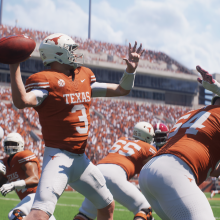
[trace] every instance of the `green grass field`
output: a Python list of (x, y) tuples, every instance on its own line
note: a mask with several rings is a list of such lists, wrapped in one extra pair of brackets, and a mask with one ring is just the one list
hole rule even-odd
[[(60, 199), (59, 200), (55, 210), (54, 216), (56, 217), (56, 220), (72, 220), (75, 214), (78, 213), (78, 210), (84, 198), (82, 195), (76, 192), (64, 192)], [(5, 197), (0, 196), (0, 205), (1, 209), (0, 214), (0, 219), (3, 220), (8, 220), (7, 216), (9, 212), (13, 207), (17, 205), (19, 201), (20, 201), (15, 192), (11, 192)], [(114, 217), (115, 220), (132, 220), (133, 218), (133, 214), (124, 207), (123, 206), (116, 202)], [(220, 219), (220, 195), (216, 195), (213, 199), (209, 200), (210, 203), (214, 213), (214, 215), (216, 219)], [(161, 220), (154, 212), (153, 215), (156, 220)], [(206, 193), (207, 198), (209, 198), (210, 197), (210, 193)]]

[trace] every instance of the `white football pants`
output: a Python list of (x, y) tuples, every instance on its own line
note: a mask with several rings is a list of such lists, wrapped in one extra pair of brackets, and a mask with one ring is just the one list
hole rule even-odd
[(101, 209), (109, 205), (113, 201), (113, 197), (112, 195), (106, 186), (105, 180), (102, 174), (96, 166), (92, 164), (85, 154), (76, 154), (63, 150), (55, 148), (45, 147), (43, 162), (42, 172), (40, 180), (38, 185), (36, 194), (34, 202), (32, 208), (42, 210), (49, 214), (53, 214), (57, 201), (65, 189), (66, 185), (68, 184), (77, 191), (86, 197), (94, 204), (97, 209)]
[(197, 185), (195, 179), (194, 174), (188, 165), (183, 161), (179, 158), (173, 155), (169, 154), (165, 154), (154, 158), (149, 161), (142, 169), (140, 173), (139, 180), (139, 184), (142, 191), (145, 196), (151, 205), (153, 210), (164, 220), (208, 220), (214, 220), (213, 212), (207, 199), (204, 194)]
[[(12, 220), (16, 217), (13, 215), (13, 211), (17, 209), (21, 210), (26, 216), (30, 213), (32, 205), (33, 205), (34, 197), (35, 197), (35, 193), (32, 193), (30, 194), (25, 197), (19, 202), (17, 206), (16, 206), (9, 212), (8, 217), (9, 220)], [(53, 215), (48, 219), (51, 220), (56, 220), (54, 216)]]
[[(108, 188), (112, 194), (114, 199), (118, 202), (124, 206), (129, 210), (134, 213), (134, 215), (138, 213), (141, 209), (150, 207), (150, 205), (145, 198), (142, 193), (138, 190), (136, 186), (135, 186), (127, 180), (127, 175), (123, 168), (115, 164), (99, 164), (97, 166), (106, 179), (106, 184)], [(86, 198), (85, 198), (79, 210), (79, 211), (87, 216), (92, 219), (95, 219), (97, 215), (97, 210), (95, 206)]]

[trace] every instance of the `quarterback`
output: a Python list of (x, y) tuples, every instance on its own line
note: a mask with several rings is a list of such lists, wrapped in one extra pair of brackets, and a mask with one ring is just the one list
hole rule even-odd
[(50, 66), (49, 70), (36, 73), (30, 76), (27, 80), (24, 87), (21, 76), (19, 63), (10, 65), (12, 96), (15, 106), (21, 109), (27, 107), (34, 107), (39, 114), (39, 118), (42, 128), (42, 132), (46, 147), (44, 154), (42, 172), (32, 210), (25, 220), (48, 220), (54, 211), (57, 201), (68, 184), (91, 201), (97, 209), (97, 220), (113, 219), (114, 202), (112, 195), (106, 186), (105, 179), (97, 167), (91, 163), (84, 153), (87, 141), (90, 123), (90, 119), (89, 110), (92, 97), (105, 97), (122, 96), (128, 94), (133, 87), (136, 69), (138, 65), (139, 59), (143, 52), (142, 45), (136, 50), (137, 43), (136, 41), (133, 49), (129, 43), (129, 56), (126, 60), (127, 68), (118, 84), (104, 83), (97, 83), (95, 76), (91, 70), (80, 65), (79, 60), (82, 54), (76, 54), (78, 46), (69, 36), (59, 33), (46, 37), (41, 43), (39, 49), (40, 55), (45, 66)]
[[(9, 212), (8, 217), (9, 220), (20, 220), (24, 218), (30, 212), (34, 199), (35, 194), (39, 180), (40, 176), (40, 165), (38, 160), (34, 153), (28, 150), (24, 150), (24, 141), (20, 134), (16, 133), (10, 133), (4, 140), (4, 150), (7, 155), (0, 163), (0, 186), (1, 186), (0, 190), (3, 196), (12, 191), (15, 190), (17, 194), (21, 201), (20, 203)], [(51, 216), (50, 220), (55, 220), (54, 216)]]
[[(151, 158), (157, 151), (150, 143), (152, 141), (154, 134), (154, 130), (151, 124), (144, 122), (140, 122), (135, 125), (133, 132), (133, 139), (123, 137), (118, 140), (112, 147), (109, 151), (109, 153), (106, 157), (101, 160), (97, 166), (104, 176), (106, 180), (107, 187), (111, 192), (115, 200), (124, 206), (130, 211), (134, 213), (134, 220), (152, 220), (152, 210), (148, 202), (140, 191), (131, 183), (129, 181), (134, 175), (139, 173), (143, 165), (148, 162)], [(74, 220), (88, 220), (95, 219), (97, 214), (97, 210), (93, 204), (86, 198), (85, 198), (80, 209), (79, 208), (79, 213), (75, 216)]]
[[(206, 219), (213, 220), (215, 219), (210, 205), (205, 195), (198, 187), (207, 177), (215, 171), (219, 163), (220, 157), (219, 139), (220, 133), (220, 97), (213, 97), (212, 104), (204, 107), (197, 110), (193, 110), (183, 115), (169, 132), (168, 141), (142, 169), (139, 178), (140, 188), (156, 213), (164, 220), (184, 220), (182, 219), (197, 220)], [(207, 89), (219, 95), (220, 95), (220, 84), (212, 78), (210, 74), (197, 65), (197, 70), (202, 76), (203, 80), (199, 78), (198, 81)]]

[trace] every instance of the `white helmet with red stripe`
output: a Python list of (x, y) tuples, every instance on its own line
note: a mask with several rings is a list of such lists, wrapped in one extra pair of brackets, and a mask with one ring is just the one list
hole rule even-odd
[(134, 138), (141, 140), (148, 143), (152, 143), (151, 142), (154, 136), (154, 131), (153, 127), (150, 123), (146, 122), (140, 122), (138, 123), (134, 126), (133, 135)]
[(82, 64), (78, 62), (77, 63), (77, 59), (83, 57), (83, 54), (78, 54), (74, 53), (78, 48), (78, 46), (72, 38), (64, 34), (60, 33), (58, 33), (50, 35), (43, 40), (40, 45), (39, 48), (40, 55), (42, 59), (45, 66), (46, 66), (51, 63), (56, 61), (62, 64), (67, 64), (76, 68)]
[(159, 148), (161, 148), (167, 141), (168, 136), (167, 136), (169, 131), (166, 125), (162, 123), (158, 123), (154, 125), (154, 133), (155, 131), (154, 141), (155, 145)]
[(24, 150), (24, 140), (20, 134), (18, 133), (9, 133), (4, 140), (4, 150), (6, 154), (11, 155), (16, 154), (16, 153)]

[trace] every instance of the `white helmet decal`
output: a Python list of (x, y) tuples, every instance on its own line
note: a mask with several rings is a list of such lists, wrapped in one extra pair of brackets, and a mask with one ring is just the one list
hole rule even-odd
[(80, 54), (74, 53), (78, 48), (78, 46), (72, 38), (66, 35), (61, 33), (56, 33), (58, 34), (54, 34), (50, 35), (43, 40), (40, 45), (39, 49), (40, 55), (42, 59), (45, 66), (53, 62), (58, 62), (62, 64), (67, 64), (76, 68), (82, 64), (83, 64), (83, 58), (81, 63), (76, 60), (84, 57), (83, 56), (83, 54)]
[(140, 122), (138, 123), (134, 126), (133, 135), (134, 138), (141, 140), (150, 144), (154, 136), (154, 130), (151, 124), (147, 122)]
[(11, 155), (16, 154), (16, 153), (24, 150), (24, 141), (22, 137), (19, 133), (9, 133), (4, 140), (4, 150), (6, 154)]

